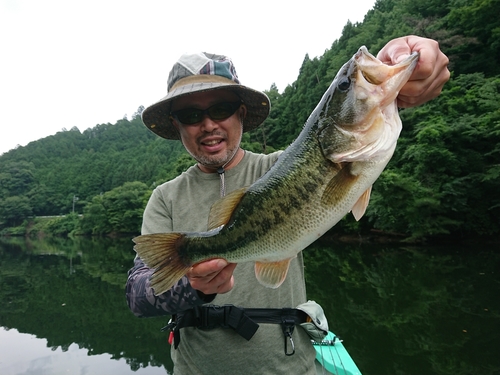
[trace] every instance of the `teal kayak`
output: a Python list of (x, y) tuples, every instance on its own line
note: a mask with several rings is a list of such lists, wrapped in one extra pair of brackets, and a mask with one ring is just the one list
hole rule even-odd
[(316, 352), (316, 359), (322, 366), (318, 366), (317, 373), (322, 374), (349, 375), (361, 375), (361, 373), (344, 346), (342, 342), (331, 330), (322, 342), (312, 342)]

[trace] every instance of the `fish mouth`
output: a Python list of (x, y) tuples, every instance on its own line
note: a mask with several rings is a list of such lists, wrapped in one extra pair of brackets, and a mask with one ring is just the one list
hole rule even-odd
[[(333, 163), (384, 160), (393, 152), (402, 127), (397, 108), (396, 98), (401, 88), (406, 84), (418, 62), (419, 54), (414, 53), (399, 63), (391, 66), (383, 63), (362, 46), (352, 58), (340, 70), (331, 86), (334, 90), (331, 95), (337, 98), (326, 108), (326, 117), (331, 116), (333, 127), (320, 127), (318, 134), (323, 152)], [(329, 137), (335, 141), (328, 140)]]
[(382, 88), (381, 92), (385, 93), (385, 97), (379, 97), (381, 107), (384, 107), (395, 101), (398, 94), (401, 89), (406, 83), (415, 69), (419, 59), (419, 53), (415, 52), (410, 55), (404, 60), (397, 64), (393, 65), (388, 65), (383, 63), (369, 52), (365, 46), (362, 46), (354, 56), (353, 61), (357, 68), (357, 85), (363, 85), (363, 80), (368, 84), (378, 86)]

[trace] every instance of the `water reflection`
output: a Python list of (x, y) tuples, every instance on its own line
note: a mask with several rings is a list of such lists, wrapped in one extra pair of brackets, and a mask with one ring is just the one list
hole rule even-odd
[[(115, 361), (109, 353), (89, 356), (87, 350), (80, 348), (78, 344), (74, 343), (67, 348), (48, 348), (46, 339), (39, 339), (32, 335), (19, 333), (16, 329), (8, 330), (0, 329), (0, 353), (5, 357), (0, 362), (1, 375), (36, 374), (45, 374), (49, 375), (66, 374), (121, 374), (132, 373), (129, 365), (123, 358)], [(162, 368), (152, 366), (138, 369), (134, 374), (141, 375), (163, 375), (167, 372)]]
[[(500, 374), (500, 363), (495, 348), (500, 347), (500, 315), (499, 282), (500, 254), (484, 247), (480, 250), (461, 249), (454, 247), (427, 248), (364, 246), (345, 246), (337, 247), (322, 241), (314, 252), (306, 252), (309, 297), (321, 301), (330, 320), (332, 330), (347, 339), (346, 346), (363, 374)], [(328, 271), (323, 268), (328, 264)]]
[[(46, 346), (54, 350), (60, 349), (66, 353), (73, 343), (86, 350), (89, 357), (108, 353), (113, 361), (123, 360), (128, 364), (129, 374), (146, 366), (171, 367), (165, 334), (158, 330), (167, 319), (138, 319), (131, 314), (126, 305), (124, 291), (127, 270), (132, 262), (133, 254), (130, 240), (99, 240), (79, 239), (75, 241), (58, 239), (59, 240), (24, 242), (14, 241), (7, 243), (0, 241), (0, 326), (48, 340)], [(9, 354), (4, 352), (0, 367), (0, 373), (4, 374), (3, 367), (8, 365)], [(128, 373), (121, 370), (105, 374), (121, 374)]]
[[(329, 319), (332, 330), (345, 339), (346, 346), (364, 375), (393, 374), (500, 374), (500, 362), (495, 350), (500, 345), (499, 328), (500, 255), (484, 246), (481, 251), (453, 248), (417, 248), (394, 246), (357, 246), (334, 244), (323, 240), (305, 252), (307, 281), (309, 298), (321, 302)], [(130, 239), (81, 239), (76, 240), (56, 239), (40, 241), (0, 240), (0, 374), (90, 373), (121, 374), (145, 374), (170, 373), (172, 368), (166, 334), (159, 331), (168, 318), (138, 319), (129, 312), (125, 302), (123, 286), (134, 255)], [(42, 364), (50, 361), (53, 365), (49, 371)]]

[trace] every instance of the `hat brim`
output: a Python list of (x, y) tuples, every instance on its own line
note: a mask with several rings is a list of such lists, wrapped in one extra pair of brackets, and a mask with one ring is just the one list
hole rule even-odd
[(170, 120), (171, 105), (172, 101), (180, 97), (189, 95), (194, 93), (218, 90), (226, 90), (231, 91), (240, 97), (247, 108), (247, 113), (243, 121), (243, 133), (257, 128), (268, 116), (270, 111), (270, 102), (268, 97), (264, 93), (239, 84), (231, 83), (209, 82), (198, 82), (176, 88), (172, 90), (163, 98), (145, 109), (142, 114), (142, 119), (145, 125), (153, 132), (159, 136), (166, 139), (179, 140), (180, 136), (177, 130)]

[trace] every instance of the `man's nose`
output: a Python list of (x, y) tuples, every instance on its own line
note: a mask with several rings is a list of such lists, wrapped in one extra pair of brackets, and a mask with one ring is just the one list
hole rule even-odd
[(210, 118), (207, 114), (205, 114), (202, 119), (200, 123), (200, 126), (203, 131), (207, 132), (211, 132), (219, 127), (219, 124), (215, 121)]

